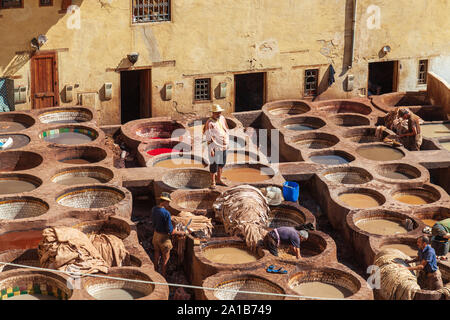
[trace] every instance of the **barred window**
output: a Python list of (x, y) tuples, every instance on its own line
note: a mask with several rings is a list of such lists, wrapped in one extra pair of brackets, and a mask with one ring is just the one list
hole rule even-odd
[(209, 100), (211, 99), (211, 93), (210, 95), (211, 89), (211, 80), (210, 78), (207, 78), (203, 79), (196, 79), (195, 82), (195, 99), (196, 101)]
[(305, 79), (304, 96), (316, 96), (317, 94), (318, 80), (318, 74), (319, 70), (317, 69), (312, 69), (308, 70), (305, 70)]
[(39, 6), (53, 6), (53, 0), (40, 0), (39, 2)]
[(154, 22), (167, 21), (171, 21), (171, 5), (170, 0), (133, 0), (133, 22), (136, 23)]
[(420, 60), (419, 63), (418, 83), (418, 85), (426, 84), (427, 82), (428, 64), (428, 60)]
[(0, 8), (4, 9), (11, 8), (23, 8), (23, 0), (0, 0)]

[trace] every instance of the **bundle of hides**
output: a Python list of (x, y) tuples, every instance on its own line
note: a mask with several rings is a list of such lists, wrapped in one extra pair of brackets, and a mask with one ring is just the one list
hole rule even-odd
[(115, 266), (122, 266), (123, 262), (129, 257), (129, 255), (120, 239), (112, 235), (92, 235), (89, 237), (82, 232), (76, 229), (67, 227), (50, 227), (43, 230), (43, 238), (39, 244), (38, 249), (38, 253), (41, 267), (55, 269), (65, 271), (72, 271), (76, 270), (82, 273), (95, 273), (99, 272), (108, 273), (108, 268)]
[(268, 215), (270, 210), (266, 199), (259, 189), (249, 185), (242, 185), (230, 189), (226, 191), (218, 197), (213, 205), (215, 212), (216, 218), (224, 224), (225, 230), (229, 235), (243, 237), (247, 246), (252, 250), (256, 250), (256, 247), (268, 232), (266, 228), (269, 219)]
[(192, 219), (191, 223), (189, 224), (188, 229), (189, 233), (200, 238), (207, 238), (211, 237), (213, 226), (210, 218), (203, 216), (198, 216), (191, 213), (182, 211), (178, 216), (172, 216), (172, 221), (173, 225), (175, 225), (178, 230), (183, 230), (190, 220)]
[(387, 248), (382, 250), (376, 255), (374, 264), (380, 268), (381, 281), (380, 286), (381, 284), (380, 290), (383, 297), (389, 300), (413, 300), (416, 292), (421, 289), (417, 282), (417, 278), (415, 274), (403, 267), (405, 266), (409, 266), (405, 261), (411, 258), (401, 251), (396, 249)]

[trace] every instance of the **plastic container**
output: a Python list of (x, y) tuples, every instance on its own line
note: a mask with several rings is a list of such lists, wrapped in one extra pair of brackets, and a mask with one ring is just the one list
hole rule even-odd
[(444, 241), (436, 240), (435, 237), (432, 237), (431, 245), (432, 247), (435, 251), (437, 256), (443, 256), (447, 255), (449, 251), (450, 243), (449, 241)]
[(295, 182), (287, 181), (283, 184), (283, 196), (286, 201), (297, 202), (299, 197), (299, 184)]

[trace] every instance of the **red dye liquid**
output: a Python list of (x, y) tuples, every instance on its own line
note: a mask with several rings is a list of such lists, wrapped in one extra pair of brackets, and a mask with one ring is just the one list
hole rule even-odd
[(154, 156), (167, 153), (172, 153), (177, 151), (171, 148), (156, 148), (158, 149), (153, 149), (149, 151), (147, 151), (147, 154), (151, 156)]
[(8, 233), (0, 236), (0, 252), (8, 250), (19, 249), (32, 249), (37, 248), (39, 243), (42, 239), (42, 230), (30, 230), (32, 231), (14, 232)]

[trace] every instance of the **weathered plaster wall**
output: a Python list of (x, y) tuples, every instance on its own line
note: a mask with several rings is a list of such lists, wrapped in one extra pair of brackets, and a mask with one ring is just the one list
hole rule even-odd
[(427, 95), (433, 104), (442, 106), (446, 112), (450, 120), (450, 85), (442, 78), (435, 74), (430, 72), (428, 75), (427, 83), (428, 81)]

